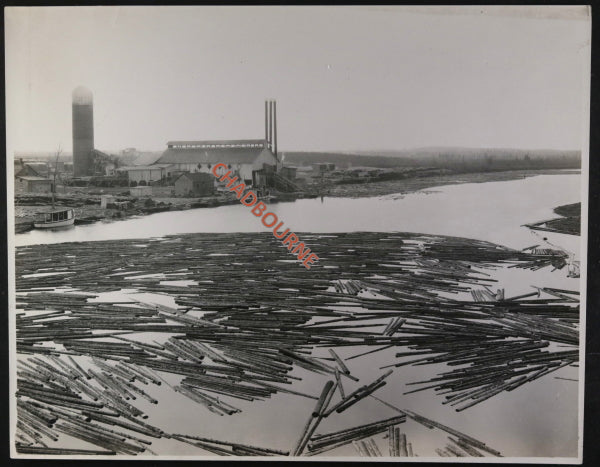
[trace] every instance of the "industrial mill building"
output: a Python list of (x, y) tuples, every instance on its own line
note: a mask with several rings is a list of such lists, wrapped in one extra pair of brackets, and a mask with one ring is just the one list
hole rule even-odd
[[(261, 169), (266, 165), (277, 166), (277, 158), (270, 149), (266, 140), (228, 140), (224, 141), (172, 141), (168, 142), (168, 148), (158, 160), (157, 164), (172, 164), (172, 172), (210, 173), (213, 166), (220, 163), (224, 164), (233, 172), (237, 174), (241, 181), (247, 184), (251, 184), (253, 171)], [(222, 167), (221, 173), (227, 172)]]
[(219, 163), (226, 165), (227, 169), (221, 168), (220, 175), (230, 170), (236, 176), (247, 185), (255, 184), (257, 174), (265, 169), (275, 172), (278, 168), (276, 118), (276, 102), (267, 100), (265, 104), (265, 139), (235, 140), (179, 141), (169, 141), (166, 149), (158, 160), (152, 165), (124, 167), (118, 170), (127, 171), (129, 180), (135, 180), (156, 181), (167, 176), (174, 178), (183, 173), (207, 173), (212, 174), (212, 168)]

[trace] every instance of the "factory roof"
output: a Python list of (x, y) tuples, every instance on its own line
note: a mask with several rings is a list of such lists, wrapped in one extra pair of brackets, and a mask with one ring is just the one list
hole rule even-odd
[(220, 163), (235, 164), (253, 163), (266, 148), (260, 147), (255, 148), (249, 147), (219, 147), (217, 148), (170, 148), (165, 151), (162, 156), (158, 159), (157, 163), (190, 164), (197, 164), (199, 163), (212, 164)]
[(145, 165), (124, 166), (117, 169), (119, 171), (125, 171), (146, 170), (153, 170), (170, 167), (173, 164), (165, 163), (157, 163), (159, 164)]
[(17, 176), (17, 178), (18, 178), (29, 181), (46, 181), (51, 182), (52, 180), (48, 178), (44, 177), (36, 176)]
[(185, 176), (186, 177), (193, 181), (199, 181), (208, 178), (213, 179), (213, 177), (211, 174), (202, 172), (198, 172), (192, 173), (188, 172), (184, 172), (178, 177), (177, 177), (175, 181)]
[(152, 164), (157, 161), (157, 159), (161, 157), (163, 151), (158, 151), (154, 152), (138, 152), (139, 155), (130, 163), (134, 166), (141, 165), (147, 165)]
[(23, 167), (28, 167), (38, 173), (47, 172), (48, 170), (48, 164), (44, 162), (25, 162), (24, 164), (23, 162)]
[(194, 141), (176, 140), (167, 142), (168, 148), (175, 148), (179, 149), (190, 148), (200, 148), (204, 149), (215, 148), (262, 148), (266, 147), (266, 141), (263, 139), (254, 139), (250, 140), (246, 139), (247, 140), (214, 140)]

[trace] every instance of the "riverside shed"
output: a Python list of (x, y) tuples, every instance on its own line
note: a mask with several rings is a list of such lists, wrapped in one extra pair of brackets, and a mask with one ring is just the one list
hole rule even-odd
[(206, 196), (214, 193), (215, 185), (215, 177), (207, 173), (198, 172), (196, 173), (182, 173), (175, 181), (175, 193), (179, 196)]
[(151, 165), (128, 166), (115, 169), (120, 172), (127, 172), (129, 181), (135, 181), (137, 182), (144, 181), (148, 182), (153, 181), (158, 181), (166, 178), (172, 173), (173, 169), (172, 164), (155, 164)]
[(15, 192), (40, 193), (48, 193), (52, 191), (52, 180), (44, 177), (34, 176), (17, 176), (15, 182)]

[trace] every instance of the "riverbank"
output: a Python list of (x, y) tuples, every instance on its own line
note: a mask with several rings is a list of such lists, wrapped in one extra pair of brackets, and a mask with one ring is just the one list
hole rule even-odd
[[(392, 194), (406, 194), (433, 187), (470, 183), (479, 183), (503, 181), (516, 180), (539, 175), (549, 175), (571, 173), (571, 171), (549, 169), (551, 170), (526, 170), (495, 172), (485, 172), (450, 174), (385, 181), (380, 182), (333, 185), (327, 190), (327, 196), (336, 197), (351, 197), (356, 198), (363, 197), (382, 196)], [(572, 171), (572, 173), (580, 173), (580, 171)]]
[[(73, 208), (74, 212), (76, 225), (127, 219), (136, 216), (143, 216), (159, 212), (184, 210), (202, 207), (208, 207), (232, 204), (237, 200), (224, 196), (207, 197), (202, 199), (194, 198), (152, 197), (135, 198), (129, 195), (116, 195), (112, 203), (107, 204), (106, 208), (101, 207), (101, 195), (94, 193), (81, 193), (60, 194), (56, 196), (55, 203), (56, 208), (67, 207)], [(22, 195), (15, 198), (15, 233), (27, 232), (33, 228), (33, 223), (41, 209), (46, 208), (51, 204), (51, 198), (47, 195)]]
[[(207, 208), (239, 204), (239, 200), (231, 193), (199, 198), (187, 198), (158, 196), (137, 198), (129, 195), (116, 195), (113, 202), (107, 204), (107, 208), (102, 208), (100, 204), (101, 194), (80, 193), (76, 194), (65, 194), (56, 196), (55, 203), (56, 208), (67, 207), (73, 208), (75, 217), (75, 225), (91, 224), (97, 222), (108, 222), (122, 220), (167, 211), (181, 211), (200, 208)], [(51, 202), (51, 197), (47, 195), (21, 195), (16, 198), (15, 215), (15, 233), (24, 233), (33, 229), (33, 223), (41, 210), (47, 209)], [(318, 196), (302, 193), (288, 194), (284, 193), (276, 197), (268, 196), (260, 199), (270, 203), (281, 201), (293, 201), (297, 199), (312, 198)]]
[[(154, 196), (134, 198), (121, 188), (99, 190), (78, 188), (72, 192), (60, 193), (60, 187), (56, 198), (56, 206), (73, 208), (77, 224), (88, 224), (121, 220), (167, 211), (178, 211), (240, 204), (233, 193), (229, 193), (200, 198), (172, 197), (170, 187), (153, 187)], [(404, 194), (415, 192), (424, 189), (447, 185), (516, 180), (538, 175), (565, 174), (563, 170), (525, 170), (518, 171), (438, 175), (419, 178), (328, 186), (326, 190), (321, 189), (319, 195), (336, 198), (366, 198), (397, 193)], [(15, 200), (15, 233), (23, 233), (33, 229), (33, 222), (40, 209), (50, 205), (51, 199), (49, 195), (35, 194), (37, 195), (16, 195)], [(273, 196), (266, 197), (264, 201), (269, 204), (317, 197), (317, 187), (308, 185), (306, 191), (301, 193), (278, 193)], [(100, 208), (100, 199), (103, 194), (112, 194), (115, 198), (104, 208)]]
[(579, 236), (581, 233), (581, 203), (575, 203), (567, 205), (559, 206), (554, 209), (553, 212), (563, 217), (527, 224), (526, 226), (533, 230), (536, 230), (566, 234)]

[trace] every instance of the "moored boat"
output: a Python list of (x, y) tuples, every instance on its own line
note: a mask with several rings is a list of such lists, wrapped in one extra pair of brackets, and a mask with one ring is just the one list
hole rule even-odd
[(75, 216), (72, 208), (66, 208), (57, 209), (55, 206), (55, 200), (56, 180), (58, 163), (58, 159), (61, 152), (60, 147), (57, 151), (55, 165), (53, 173), (53, 180), (51, 193), (52, 195), (52, 201), (51, 210), (40, 212), (39, 217), (33, 224), (34, 228), (43, 229), (49, 229), (65, 227), (74, 225)]
[(34, 228), (44, 229), (64, 227), (73, 225), (75, 219), (73, 209), (67, 208), (58, 209), (47, 212), (40, 215), (41, 219), (34, 222)]

